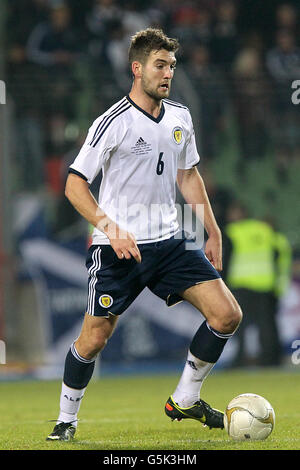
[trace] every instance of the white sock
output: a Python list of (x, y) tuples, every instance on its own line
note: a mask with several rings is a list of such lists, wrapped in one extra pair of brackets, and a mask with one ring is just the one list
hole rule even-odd
[(200, 399), (200, 391), (204, 380), (210, 372), (215, 364), (202, 361), (191, 354), (189, 350), (186, 363), (182, 374), (176, 389), (172, 396), (174, 401), (181, 407), (191, 407), (194, 403)]
[(77, 428), (77, 416), (83, 396), (86, 388), (80, 390), (71, 388), (66, 385), (63, 382), (62, 385), (60, 400), (60, 412), (58, 417), (57, 424), (61, 422), (67, 422), (67, 423), (71, 422)]

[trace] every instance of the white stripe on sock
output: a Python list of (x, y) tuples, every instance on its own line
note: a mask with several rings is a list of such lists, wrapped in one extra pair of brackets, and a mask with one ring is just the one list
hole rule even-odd
[(79, 361), (83, 363), (91, 363), (95, 361), (97, 355), (95, 356), (91, 359), (86, 359), (81, 356), (80, 355), (77, 350), (75, 344), (76, 343), (72, 343), (71, 347), (70, 347), (72, 355)]
[(209, 330), (216, 336), (223, 339), (228, 339), (233, 336), (233, 333), (228, 334), (224, 334), (219, 332), (211, 327), (210, 326), (207, 321), (206, 324), (206, 325)]

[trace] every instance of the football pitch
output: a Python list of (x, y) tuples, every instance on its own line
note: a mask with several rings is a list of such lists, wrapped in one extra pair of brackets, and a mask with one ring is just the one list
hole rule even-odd
[(194, 420), (172, 421), (164, 414), (164, 403), (176, 386), (179, 376), (173, 375), (106, 376), (92, 381), (88, 387), (80, 411), (78, 429), (73, 442), (50, 442), (45, 440), (55, 423), (48, 421), (57, 419), (60, 390), (60, 381), (38, 381), (0, 382), (1, 395), (0, 410), (0, 450), (176, 450), (300, 450), (300, 370), (288, 371), (272, 369), (248, 371), (216, 371), (209, 376), (202, 388), (202, 398), (216, 408), (224, 410), (228, 402), (236, 395), (247, 392), (260, 394), (270, 401), (275, 411), (276, 416), (275, 427), (270, 437), (264, 441), (236, 442), (230, 439), (224, 430), (210, 430)]

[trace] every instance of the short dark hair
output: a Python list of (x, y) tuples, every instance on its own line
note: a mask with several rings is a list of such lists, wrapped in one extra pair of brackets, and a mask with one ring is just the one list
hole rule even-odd
[(129, 49), (129, 63), (131, 64), (136, 60), (144, 64), (152, 51), (157, 51), (163, 49), (174, 52), (178, 50), (179, 46), (179, 42), (174, 38), (170, 38), (166, 36), (164, 32), (160, 29), (150, 28), (137, 32), (132, 38), (131, 43)]

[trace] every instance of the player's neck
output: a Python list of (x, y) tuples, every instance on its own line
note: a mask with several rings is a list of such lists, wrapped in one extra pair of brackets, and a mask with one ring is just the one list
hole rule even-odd
[(138, 92), (138, 91), (133, 88), (132, 88), (129, 94), (130, 99), (138, 106), (151, 115), (155, 118), (159, 116), (161, 109), (162, 101), (160, 100), (156, 100), (147, 95), (148, 94)]

